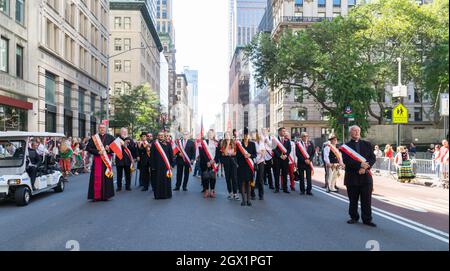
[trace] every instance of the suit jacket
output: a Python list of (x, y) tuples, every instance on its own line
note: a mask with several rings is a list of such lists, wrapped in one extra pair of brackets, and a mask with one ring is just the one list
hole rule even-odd
[[(206, 154), (206, 153), (203, 149), (202, 145), (200, 143), (199, 149), (200, 163), (200, 167), (202, 172), (207, 170), (208, 169), (207, 164), (210, 161)], [(218, 142), (216, 142), (217, 146), (215, 149), (215, 155), (214, 160), (216, 164), (216, 166), (219, 162), (219, 158), (220, 154)], [(206, 139), (206, 144), (209, 144), (209, 139)], [(211, 155), (213, 155), (212, 152)]]
[[(276, 145), (273, 146), (276, 146), (274, 150), (273, 149), (274, 157), (275, 158), (280, 160), (278, 161), (286, 162), (284, 163), (289, 163), (289, 158), (286, 158), (284, 161), (280, 158), (283, 154), (280, 148)], [(291, 141), (285, 138), (284, 144), (283, 141), (282, 143), (279, 137), (277, 137), (278, 139), (283, 145), (287, 151), (285, 155), (288, 156), (292, 150), (291, 149)]]
[[(191, 161), (195, 160), (195, 142), (189, 139), (185, 144), (185, 151), (187, 155), (189, 160)], [(187, 164), (184, 160), (180, 150), (180, 152), (177, 153), (176, 158), (177, 164), (182, 163)], [(180, 148), (183, 146), (177, 146)], [(179, 141), (175, 142), (178, 143), (178, 142)], [(184, 141), (186, 141), (185, 139)]]
[[(131, 160), (127, 154), (124, 149), (124, 146), (120, 147), (122, 148), (123, 158), (120, 160), (116, 155), (116, 166), (127, 166), (127, 167), (131, 166)], [(134, 142), (130, 137), (124, 138), (120, 137), (123, 141), (128, 140), (130, 140), (130, 142), (127, 147), (130, 151), (131, 155), (132, 155), (133, 159), (137, 157), (137, 150), (136, 146)]]
[[(358, 172), (361, 167), (361, 163), (356, 161), (349, 156), (344, 152), (342, 152), (342, 156), (345, 167), (345, 172), (344, 185), (349, 186), (362, 185), (373, 184), (373, 178), (369, 175), (367, 170), (365, 174), (360, 175)], [(372, 145), (369, 141), (359, 140), (360, 151), (358, 153), (365, 158), (371, 167), (375, 164), (376, 160), (375, 154), (374, 154)], [(353, 140), (350, 141), (345, 144), (352, 149), (356, 151), (356, 142)]]
[[(302, 170), (309, 169), (311, 168), (306, 164), (305, 159), (302, 154), (296, 142), (296, 155), (298, 159), (297, 161), (297, 165), (298, 169), (304, 169)], [(308, 141), (308, 146), (306, 146), (307, 153), (308, 153), (310, 157), (309, 160), (312, 162), (313, 159), (315, 154), (315, 147), (312, 141)], [(301, 144), (304, 142), (300, 141), (297, 143)]]

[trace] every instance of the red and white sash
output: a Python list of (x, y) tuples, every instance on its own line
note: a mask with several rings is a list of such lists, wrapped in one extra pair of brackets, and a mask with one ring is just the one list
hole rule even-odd
[(341, 162), (342, 162), (342, 158), (340, 153), (338, 149), (334, 146), (331, 144), (327, 144), (332, 152), (333, 152), (337, 159)]
[(183, 143), (182, 145), (181, 140), (178, 140), (178, 144), (180, 152), (181, 155), (185, 163), (189, 164), (189, 168), (191, 168), (191, 165), (190, 160), (185, 150), (185, 144), (183, 147)]
[[(354, 160), (361, 163), (368, 161), (362, 156), (354, 150), (347, 145), (345, 144), (343, 144), (340, 148), (341, 151), (345, 153)], [(368, 173), (371, 177), (372, 175), (372, 174), (370, 170), (368, 170)]]
[(161, 156), (166, 166), (167, 171), (166, 176), (167, 178), (171, 178), (172, 176), (171, 165), (169, 160), (166, 154), (158, 140), (157, 139), (154, 143), (157, 150)]
[[(202, 140), (201, 142), (202, 148), (210, 161), (214, 160), (213, 159), (212, 156), (209, 151), (207, 147), (207, 145), (205, 140)], [(218, 169), (215, 163), (213, 161), (212, 167), (215, 172), (219, 171), (218, 170)]]
[(174, 157), (180, 150), (180, 149), (176, 144), (174, 141), (171, 141), (170, 143), (172, 147)]
[(95, 134), (92, 138), (95, 145), (98, 151), (103, 153), (100, 156), (102, 160), (106, 167), (105, 176), (109, 177), (107, 178), (111, 178), (113, 177), (113, 173), (112, 164), (101, 140), (99, 135), (97, 134)]
[[(240, 141), (236, 141), (236, 145), (241, 153), (244, 157), (249, 154), (242, 145)], [(253, 175), (255, 170), (254, 167), (254, 163), (252, 159), (250, 158), (245, 158), (246, 161), (250, 168), (252, 172)]]
[[(296, 144), (305, 160), (309, 160), (310, 158), (309, 154), (308, 154), (307, 150), (304, 146), (302, 142), (297, 142)], [(314, 175), (314, 168), (312, 164), (312, 162), (311, 160), (309, 166), (311, 170), (311, 175)]]
[(285, 155), (287, 155), (291, 163), (294, 163), (293, 158), (288, 155), (287, 154), (287, 150), (281, 142), (274, 136), (273, 138), (272, 136), (272, 140), (282, 152)]

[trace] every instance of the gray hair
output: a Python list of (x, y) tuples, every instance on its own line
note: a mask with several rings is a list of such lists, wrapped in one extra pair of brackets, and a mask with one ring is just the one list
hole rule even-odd
[(361, 130), (361, 128), (357, 125), (353, 125), (349, 127), (349, 132), (350, 132), (355, 129), (357, 129)]
[(308, 136), (308, 133), (306, 132), (302, 132), (301, 134), (302, 138), (304, 136)]

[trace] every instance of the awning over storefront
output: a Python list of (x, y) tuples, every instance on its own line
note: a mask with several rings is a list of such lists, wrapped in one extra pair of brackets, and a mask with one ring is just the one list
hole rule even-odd
[(0, 96), (0, 104), (10, 106), (27, 110), (32, 110), (33, 108), (33, 104), (28, 102), (5, 96), (1, 95)]

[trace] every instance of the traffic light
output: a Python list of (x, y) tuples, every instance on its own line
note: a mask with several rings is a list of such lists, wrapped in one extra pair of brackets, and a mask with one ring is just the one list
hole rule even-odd
[(392, 122), (392, 108), (388, 108), (384, 109), (384, 118), (386, 122)]

